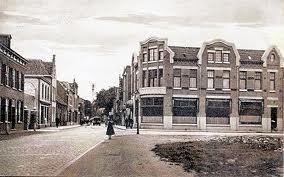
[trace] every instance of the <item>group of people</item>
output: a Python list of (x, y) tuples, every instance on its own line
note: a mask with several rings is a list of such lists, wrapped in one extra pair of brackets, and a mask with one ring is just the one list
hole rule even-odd
[(132, 130), (133, 126), (133, 119), (129, 118), (125, 120), (125, 124), (126, 128), (131, 128)]

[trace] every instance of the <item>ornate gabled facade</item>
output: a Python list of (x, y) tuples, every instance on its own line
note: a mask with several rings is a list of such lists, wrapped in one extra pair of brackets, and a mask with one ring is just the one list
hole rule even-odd
[(167, 39), (154, 38), (150, 38), (140, 43), (140, 50), (136, 60), (133, 60), (131, 67), (131, 91), (133, 106), (133, 115), (139, 119), (141, 128), (156, 128), (198, 130), (245, 131), (256, 131), (269, 132), (273, 130), (278, 131), (283, 131), (283, 84), (284, 60), (278, 48), (273, 46), (265, 50), (237, 49), (234, 44), (221, 39), (204, 42), (201, 47), (190, 47), (168, 46)]
[(29, 63), (27, 66), (27, 72), (25, 76), (25, 93), (33, 96), (36, 98), (35, 109), (37, 110), (38, 122), (39, 127), (53, 126), (55, 125), (56, 111), (56, 93), (57, 95), (56, 86), (56, 74), (55, 55), (53, 55), (52, 62), (48, 62), (38, 59), (29, 59)]

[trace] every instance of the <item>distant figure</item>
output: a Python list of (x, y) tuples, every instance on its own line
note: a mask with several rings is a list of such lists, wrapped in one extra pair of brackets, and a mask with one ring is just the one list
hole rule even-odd
[(129, 123), (131, 130), (133, 127), (133, 119), (129, 119)]
[(111, 138), (111, 136), (115, 134), (113, 126), (113, 122), (114, 123), (112, 119), (112, 115), (110, 115), (108, 121), (107, 130), (106, 135), (110, 136), (109, 137), (110, 140)]
[(58, 128), (60, 121), (58, 117), (56, 119), (56, 127)]

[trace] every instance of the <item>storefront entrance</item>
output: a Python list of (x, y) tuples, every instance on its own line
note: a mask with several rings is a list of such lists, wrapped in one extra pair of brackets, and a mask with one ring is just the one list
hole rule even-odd
[(277, 127), (277, 107), (272, 107), (271, 110), (271, 130), (275, 130)]

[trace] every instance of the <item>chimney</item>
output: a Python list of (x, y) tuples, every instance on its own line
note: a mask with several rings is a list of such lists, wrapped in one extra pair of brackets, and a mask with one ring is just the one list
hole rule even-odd
[(52, 62), (55, 64), (56, 55), (54, 53), (53, 55)]
[(0, 43), (5, 46), (9, 48), (10, 48), (11, 40), (12, 38), (10, 34), (0, 34)]

